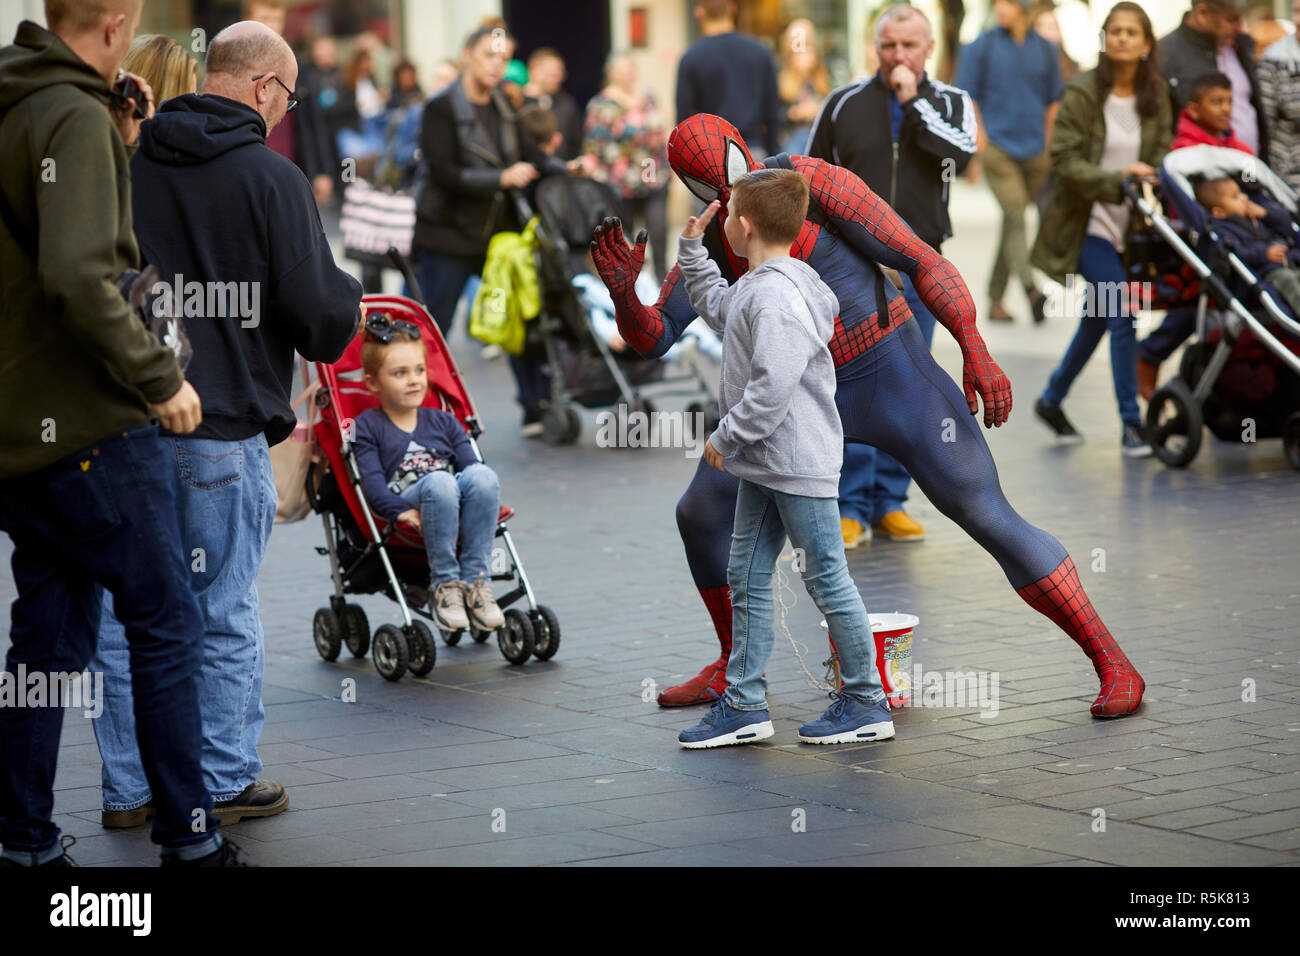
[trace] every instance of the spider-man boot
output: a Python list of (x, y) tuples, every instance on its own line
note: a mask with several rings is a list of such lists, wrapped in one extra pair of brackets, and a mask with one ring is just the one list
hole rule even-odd
[(1145, 688), (1145, 681), (1120, 648), (1096, 612), (1081, 585), (1072, 560), (1068, 555), (1052, 573), (1031, 584), (1016, 590), (1034, 609), (1047, 616), (1071, 637), (1084, 651), (1093, 663), (1101, 684), (1100, 691), (1090, 709), (1093, 717), (1120, 717), (1133, 713), (1140, 705)]
[(721, 656), (703, 668), (697, 676), (682, 684), (664, 689), (658, 696), (658, 705), (665, 707), (680, 707), (714, 702), (721, 696), (727, 685), (726, 673), (732, 640), (732, 609), (729, 586), (723, 586), (699, 590), (712, 618), (721, 648)]

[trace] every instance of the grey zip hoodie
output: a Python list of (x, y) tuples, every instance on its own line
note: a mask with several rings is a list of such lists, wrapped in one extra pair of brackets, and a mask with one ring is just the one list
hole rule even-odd
[(836, 380), (834, 364), (828, 346), (840, 304), (832, 291), (805, 262), (789, 257), (770, 259), (729, 286), (703, 248), (701, 238), (679, 241), (678, 260), (693, 307), (708, 325), (723, 335), (719, 398), (723, 417), (710, 442), (727, 460), (727, 470), (740, 478), (786, 493), (815, 498), (837, 498), (843, 454), (843, 432), (835, 400)]

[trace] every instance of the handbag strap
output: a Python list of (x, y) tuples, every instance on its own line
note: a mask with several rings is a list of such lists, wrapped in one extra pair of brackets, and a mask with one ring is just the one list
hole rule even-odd
[[(292, 410), (296, 413), (299, 407), (306, 401), (314, 396), (321, 386), (319, 380), (312, 380), (310, 376), (310, 369), (307, 360), (303, 357), (301, 364), (304, 380), (308, 383), (292, 404)], [(309, 401), (307, 412), (307, 423), (310, 428), (318, 414), (314, 401)]]

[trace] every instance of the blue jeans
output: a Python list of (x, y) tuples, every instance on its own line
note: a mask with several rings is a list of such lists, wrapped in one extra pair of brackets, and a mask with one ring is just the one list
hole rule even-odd
[[(12, 566), (18, 597), (13, 606), (6, 671), (67, 673), (85, 670), (94, 652), (103, 588), (113, 593), (126, 624), (121, 666), (136, 690), (119, 702), (132, 722), (132, 747), (146, 756), (140, 774), (145, 788), (159, 794), (152, 841), (197, 853), (214, 840), (218, 821), (209, 817), (212, 804), (200, 770), (199, 656), (200, 612), (190, 588), (190, 574), (182, 547), (174, 489), (166, 474), (171, 447), (151, 425), (103, 441), (35, 473), (0, 481), (0, 525), (14, 540)], [(0, 840), (7, 856), (35, 864), (57, 854), (59, 830), (51, 821), (54, 775), (65, 710), (59, 706), (0, 708)], [(196, 810), (206, 819), (206, 833), (192, 831)]]
[[(202, 659), (199, 681), (199, 709), (202, 721), (201, 763), (206, 791), (217, 801), (234, 798), (257, 779), (263, 767), (256, 747), (266, 718), (261, 700), (264, 663), (263, 630), (259, 615), (256, 580), (274, 521), (278, 498), (264, 434), (239, 442), (181, 438), (164, 439), (168, 459), (160, 467), (180, 507), (180, 552), (188, 564), (185, 576), (201, 611)], [(105, 676), (105, 708), (93, 725), (103, 762), (102, 781), (105, 809), (122, 810), (138, 807), (152, 799), (152, 789), (142, 770), (130, 704), (132, 686), (123, 631), (112, 604), (104, 602), (95, 665)]]
[[(839, 508), (841, 516), (853, 519), (866, 526), (873, 526), (891, 512), (902, 510), (911, 478), (906, 469), (894, 458), (870, 445), (852, 443), (846, 445), (839, 489)], [(904, 296), (917, 322), (927, 347), (931, 345), (936, 321), (919, 297), (909, 276), (902, 274)]]
[(427, 308), (445, 338), (449, 335), (456, 308), (469, 279), (480, 274), (484, 265), (484, 255), (462, 256), (432, 252), (426, 249), (414, 249), (412, 267), (424, 297)]
[[(1137, 400), (1136, 361), (1137, 347), (1133, 318), (1124, 300), (1115, 314), (1081, 316), (1079, 327), (1061, 362), (1050, 377), (1041, 399), (1047, 405), (1058, 406), (1063, 402), (1074, 380), (1083, 369), (1106, 332), (1110, 331), (1110, 354), (1114, 390), (1122, 423), (1126, 426), (1140, 424), (1141, 418)], [(1098, 290), (1098, 283), (1107, 283), (1111, 289), (1121, 288), (1126, 279), (1119, 254), (1109, 241), (1094, 236), (1087, 236), (1078, 261), (1078, 271), (1091, 288)], [(1110, 312), (1115, 296), (1098, 292), (1092, 298), (1098, 312)]]
[(835, 499), (800, 496), (769, 489), (742, 479), (739, 484), (728, 572), (733, 611), (733, 642), (727, 669), (727, 701), (740, 711), (766, 708), (766, 681), (763, 675), (771, 654), (774, 637), (772, 582), (775, 566), (787, 536), (796, 549), (803, 549), (803, 585), (827, 621), (831, 638), (840, 652), (843, 692), (872, 703), (884, 699), (884, 691), (874, 663), (874, 640), (864, 603), (848, 572)]
[[(433, 587), (448, 581), (458, 580), (471, 583), (480, 577), (489, 579), (489, 560), (499, 512), (499, 484), (497, 474), (486, 464), (476, 462), (454, 475), (445, 471), (428, 473), (402, 492), (400, 496), (418, 508)], [(459, 560), (457, 556), (458, 535), (461, 543)]]

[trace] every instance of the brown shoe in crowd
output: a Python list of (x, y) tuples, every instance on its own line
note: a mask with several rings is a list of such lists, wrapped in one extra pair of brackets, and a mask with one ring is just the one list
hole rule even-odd
[(1139, 396), (1145, 401), (1149, 402), (1156, 390), (1159, 366), (1145, 360), (1139, 356), (1137, 360), (1136, 368), (1138, 389)]
[(274, 780), (258, 779), (235, 797), (227, 801), (214, 802), (212, 813), (224, 825), (234, 824), (245, 818), (266, 817), (281, 813), (288, 807), (289, 799), (283, 786)]

